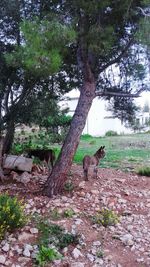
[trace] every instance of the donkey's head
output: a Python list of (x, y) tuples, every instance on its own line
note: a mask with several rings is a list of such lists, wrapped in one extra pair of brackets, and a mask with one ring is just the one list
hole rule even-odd
[(98, 157), (99, 159), (104, 157), (105, 155), (105, 151), (104, 150), (105, 146), (101, 146), (95, 154), (94, 156)]

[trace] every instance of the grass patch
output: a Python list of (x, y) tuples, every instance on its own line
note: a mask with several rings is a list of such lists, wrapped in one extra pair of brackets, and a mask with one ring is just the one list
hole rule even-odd
[[(106, 155), (100, 162), (100, 166), (103, 168), (115, 168), (123, 170), (129, 169), (133, 170), (137, 169), (139, 165), (143, 164), (144, 165), (149, 164), (150, 146), (149, 138), (149, 134), (142, 133), (144, 134), (139, 134), (111, 136), (97, 137), (86, 136), (82, 136), (78, 148), (74, 157), (74, 162), (78, 164), (82, 164), (83, 157), (86, 155), (93, 155), (96, 151), (101, 145), (105, 145), (106, 149)], [(92, 145), (89, 144), (92, 143)]]
[(146, 166), (145, 166), (141, 168), (136, 172), (140, 175), (145, 176), (146, 176), (150, 177), (150, 167)]

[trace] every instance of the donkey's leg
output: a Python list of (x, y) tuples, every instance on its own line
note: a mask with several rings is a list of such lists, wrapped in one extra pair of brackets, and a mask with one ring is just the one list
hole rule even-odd
[(88, 181), (88, 169), (84, 169), (84, 177), (85, 181)]
[(94, 168), (94, 178), (98, 179), (97, 178), (98, 169), (96, 165)]

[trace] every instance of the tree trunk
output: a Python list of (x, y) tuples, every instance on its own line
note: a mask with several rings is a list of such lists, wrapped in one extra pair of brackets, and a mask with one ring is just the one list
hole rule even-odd
[(2, 152), (3, 156), (5, 154), (8, 154), (9, 153), (12, 146), (12, 144), (13, 142), (15, 129), (14, 120), (12, 120), (8, 123), (6, 131), (6, 136), (5, 134), (4, 140)]
[(94, 78), (90, 80), (92, 81), (85, 81), (82, 88), (81, 88), (79, 100), (73, 117), (72, 120), (70, 128), (65, 140), (58, 159), (52, 171), (52, 172), (48, 178), (43, 191), (43, 194), (52, 197), (52, 196), (62, 192), (67, 176), (71, 167), (72, 161), (78, 145), (79, 143), (80, 137), (84, 128), (86, 121), (87, 116), (93, 100), (95, 96), (95, 82)]
[(4, 181), (3, 166), (3, 154), (2, 153), (4, 140), (2, 136), (0, 136), (0, 178), (2, 181), (3, 182)]

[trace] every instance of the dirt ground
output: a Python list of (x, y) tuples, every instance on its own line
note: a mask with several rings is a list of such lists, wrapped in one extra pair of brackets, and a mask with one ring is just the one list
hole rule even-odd
[[(37, 175), (33, 173), (33, 180), (24, 186), (23, 184), (14, 182), (0, 185), (0, 192), (8, 192), (12, 195), (16, 195), (23, 196), (25, 200), (27, 214), (33, 214), (33, 211), (38, 211), (39, 214), (47, 217), (50, 211), (56, 208), (61, 212), (66, 209), (71, 208), (74, 210), (76, 215), (71, 218), (60, 218), (56, 223), (63, 226), (70, 231), (74, 229), (82, 236), (84, 243), (77, 246), (79, 253), (78, 257), (73, 254), (74, 247), (70, 247), (65, 251), (63, 260), (50, 263), (46, 266), (96, 267), (96, 266), (111, 267), (146, 267), (150, 266), (150, 178), (119, 170), (111, 169), (105, 169), (99, 168), (97, 180), (92, 177), (92, 169), (90, 174), (89, 181), (84, 182), (82, 167), (74, 164), (68, 177), (68, 181), (72, 182), (74, 186), (74, 190), (70, 192), (64, 191), (63, 195), (55, 197), (51, 199), (38, 195), (32, 194), (29, 189), (37, 189), (39, 184), (42, 184), (45, 177), (42, 173)], [(110, 226), (106, 227), (94, 224), (91, 219), (102, 208), (112, 209), (118, 216), (120, 221), (114, 226)], [(1, 266), (12, 266), (16, 267), (19, 261), (20, 255), (14, 254), (9, 251), (5, 252), (2, 249), (2, 245), (0, 245), (0, 255), (5, 254), (6, 260), (13, 265), (0, 265)], [(14, 234), (14, 242), (22, 248), (24, 243), (19, 241), (19, 235), (30, 229), (26, 227)], [(20, 266), (35, 266), (33, 259), (29, 257), (26, 265), (20, 264)], [(13, 246), (13, 240), (5, 240)], [(101, 257), (97, 257), (99, 251), (103, 252)], [(29, 227), (35, 227), (30, 220)], [(29, 239), (24, 242), (29, 243)], [(98, 241), (97, 245), (94, 244)]]

